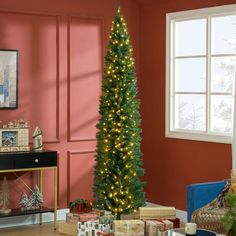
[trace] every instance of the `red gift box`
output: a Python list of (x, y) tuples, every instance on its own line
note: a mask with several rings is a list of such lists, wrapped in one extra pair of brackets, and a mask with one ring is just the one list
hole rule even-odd
[(170, 230), (168, 229), (173, 229), (173, 222), (169, 220), (165, 219), (160, 219), (156, 220), (152, 220), (154, 221), (161, 222), (163, 225), (163, 231)]
[(79, 214), (79, 221), (81, 222), (92, 221), (96, 221), (98, 219), (98, 215), (96, 213), (90, 212), (92, 213), (85, 213)]
[(72, 224), (76, 224), (76, 226), (78, 222), (80, 218), (79, 219), (79, 214), (67, 213), (66, 214), (66, 223)]
[(70, 204), (70, 212), (76, 214), (74, 213), (80, 214), (78, 213), (91, 212), (92, 210), (92, 202), (87, 200), (81, 199), (79, 199), (71, 203)]
[(176, 228), (180, 228), (180, 219), (179, 218), (176, 218), (172, 219), (166, 219), (168, 220), (172, 222), (173, 222), (173, 227)]
[(100, 232), (99, 233), (98, 231), (97, 236), (112, 236), (112, 234)]

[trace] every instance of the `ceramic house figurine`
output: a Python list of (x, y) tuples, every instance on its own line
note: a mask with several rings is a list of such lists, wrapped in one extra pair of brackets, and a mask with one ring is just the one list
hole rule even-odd
[(8, 208), (9, 198), (8, 185), (6, 177), (4, 177), (4, 178), (1, 185), (0, 190), (0, 214), (7, 214), (11, 212), (11, 209)]
[(33, 151), (38, 152), (42, 151), (43, 149), (42, 134), (42, 133), (41, 129), (37, 126), (35, 129), (34, 133), (33, 134)]

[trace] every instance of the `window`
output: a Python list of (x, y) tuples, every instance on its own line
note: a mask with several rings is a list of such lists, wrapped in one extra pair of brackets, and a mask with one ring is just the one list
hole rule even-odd
[(166, 136), (168, 137), (217, 142), (231, 143), (233, 130), (233, 121), (235, 85), (236, 45), (236, 5), (223, 6), (168, 14), (167, 15), (167, 29), (166, 34), (167, 38), (166, 57)]

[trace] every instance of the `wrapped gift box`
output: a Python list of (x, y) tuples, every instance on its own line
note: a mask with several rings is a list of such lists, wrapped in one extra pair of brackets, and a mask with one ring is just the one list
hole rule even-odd
[(76, 214), (87, 212), (91, 212), (92, 210), (92, 202), (87, 200), (82, 199), (78, 199), (74, 201), (75, 202), (70, 203), (70, 212), (75, 214), (78, 213)]
[(133, 233), (135, 234), (131, 233), (126, 233), (128, 234), (120, 233), (115, 233), (112, 235), (117, 236), (144, 236), (144, 233)]
[(66, 223), (58, 223), (58, 229), (59, 233), (70, 235), (72, 235), (76, 236), (78, 232), (77, 227), (77, 225)]
[(78, 225), (76, 224), (79, 222), (80, 216), (79, 214), (67, 213), (66, 216), (66, 223)]
[(165, 218), (174, 219), (176, 214), (176, 209), (173, 207), (140, 207), (139, 209), (140, 219), (154, 219)]
[(164, 231), (171, 229), (173, 229), (173, 222), (172, 222), (169, 220), (157, 220), (163, 223), (164, 225)]
[(96, 213), (92, 212), (91, 213), (87, 213), (79, 214), (79, 221), (83, 222), (90, 221), (96, 221), (98, 219), (98, 215)]
[(98, 232), (99, 233), (103, 233), (110, 234), (112, 232), (111, 229), (111, 225), (109, 224), (99, 224), (99, 221), (91, 221), (87, 222), (78, 222), (78, 236), (96, 236)]
[(77, 224), (80, 220), (81, 222), (92, 221), (96, 221), (98, 219), (98, 215), (96, 213), (92, 213), (93, 212), (89, 213), (85, 213), (79, 214), (67, 213), (66, 216), (66, 222), (72, 224)]
[(99, 229), (99, 222), (97, 221), (89, 221), (87, 222), (78, 222), (78, 226), (77, 224), (79, 230), (84, 229)]
[(97, 236), (113, 236), (113, 234), (106, 233), (100, 232), (99, 233), (98, 231)]
[(180, 228), (180, 219), (179, 218), (176, 218), (172, 219), (166, 219), (172, 222), (173, 224), (173, 228)]
[(78, 232), (77, 236), (89, 236), (96, 235), (96, 229), (98, 233), (99, 225), (98, 221), (91, 221), (89, 222), (78, 222)]
[(154, 236), (158, 235), (159, 232), (164, 232), (164, 223), (158, 221), (154, 221), (149, 220), (145, 221), (146, 225), (146, 235), (149, 236)]
[(149, 236), (155, 236), (160, 235), (165, 231), (171, 229), (173, 229), (173, 222), (172, 222), (168, 220), (147, 220), (146, 222), (145, 220), (146, 226), (146, 235)]
[(114, 220), (113, 223), (113, 231), (115, 235), (122, 234), (129, 234), (127, 235), (136, 234), (144, 234), (144, 229), (145, 225), (143, 221), (139, 220)]

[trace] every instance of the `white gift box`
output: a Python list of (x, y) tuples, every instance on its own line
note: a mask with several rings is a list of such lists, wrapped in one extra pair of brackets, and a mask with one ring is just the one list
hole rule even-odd
[(111, 232), (111, 225), (109, 224), (99, 224), (99, 221), (90, 221), (86, 222), (78, 222), (78, 232), (77, 236), (96, 236), (98, 232), (112, 233)]

